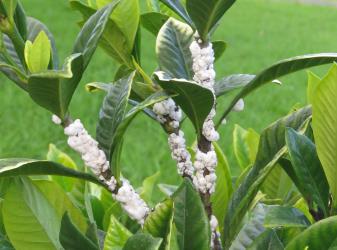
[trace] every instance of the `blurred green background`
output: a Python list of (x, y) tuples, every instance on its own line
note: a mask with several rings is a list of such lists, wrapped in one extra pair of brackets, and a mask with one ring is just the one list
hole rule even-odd
[[(269, 0), (241, 0), (226, 14), (213, 39), (223, 39), (229, 44), (226, 53), (217, 63), (216, 67), (219, 77), (235, 73), (256, 73), (278, 60), (302, 54), (322, 52), (337, 52), (337, 8), (324, 6), (299, 4), (295, 1)], [(44, 159), (50, 142), (71, 155), (80, 163), (77, 155), (68, 148), (62, 130), (51, 122), (51, 115), (33, 103), (28, 96), (8, 80), (1, 76), (0, 81), (0, 157), (22, 157)], [(232, 156), (232, 132), (234, 124), (238, 123), (245, 128), (253, 128), (259, 132), (271, 122), (284, 115), (297, 103), (304, 105), (306, 101), (306, 72), (301, 72), (279, 79), (283, 82), (282, 86), (270, 84), (259, 90), (245, 100), (246, 107), (244, 112), (232, 114), (229, 118), (228, 123), (220, 128), (221, 136), (220, 144), (227, 154), (232, 168), (236, 168), (236, 162)], [(161, 182), (174, 183), (177, 179), (174, 162), (170, 158), (167, 142), (167, 137), (158, 124), (140, 114), (128, 131), (123, 153), (123, 174), (132, 179), (138, 186), (143, 178), (161, 171)], [(67, 0), (22, 0), (27, 13), (39, 19), (47, 25), (55, 37), (61, 61), (68, 56), (79, 29), (76, 23), (81, 19), (78, 13), (70, 9)], [(94, 81), (110, 82), (113, 77), (117, 66), (100, 48), (96, 53), (76, 93), (71, 105), (72, 116), (82, 120), (90, 132), (94, 135), (99, 109), (103, 98), (103, 94), (88, 94), (84, 88), (85, 84)], [(156, 68), (156, 58), (154, 52), (155, 38), (147, 32), (143, 32), (142, 63), (149, 74)], [(184, 126), (190, 144), (193, 143), (193, 129), (187, 122)], [(223, 111), (230, 98), (227, 96), (219, 100), (218, 113)], [(313, 69), (314, 72), (322, 76), (326, 71), (328, 66)]]

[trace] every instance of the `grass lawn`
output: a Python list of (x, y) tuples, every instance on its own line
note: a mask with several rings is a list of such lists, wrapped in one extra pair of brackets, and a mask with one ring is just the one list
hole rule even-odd
[[(274, 62), (291, 56), (319, 52), (337, 52), (337, 9), (320, 6), (306, 6), (288, 2), (264, 0), (240, 0), (228, 13), (222, 22), (215, 35), (215, 39), (224, 39), (228, 44), (228, 48), (225, 54), (217, 63), (218, 77), (235, 73), (255, 73)], [(1, 108), (0, 113), (0, 157), (23, 157), (43, 159), (48, 149), (48, 144), (53, 143), (73, 156), (78, 157), (67, 148), (66, 142), (61, 129), (50, 122), (51, 115), (34, 104), (29, 97), (6, 79), (1, 76), (0, 89)], [(231, 136), (233, 125), (237, 123), (246, 128), (251, 127), (260, 132), (267, 125), (279, 117), (286, 114), (295, 103), (305, 104), (306, 72), (301, 72), (281, 79), (284, 85), (280, 86), (271, 84), (256, 92), (246, 99), (246, 108), (243, 113), (231, 115), (227, 125), (221, 127), (221, 146), (226, 150), (227, 155), (231, 155)], [(127, 136), (123, 154), (124, 168), (123, 173), (138, 183), (141, 179), (161, 170), (162, 182), (173, 182), (177, 180), (176, 176), (171, 173), (175, 171), (175, 166), (169, 155), (166, 136), (158, 125), (143, 116), (139, 116), (132, 125)], [(22, 0), (28, 14), (38, 18), (48, 25), (55, 36), (61, 60), (69, 55), (74, 40), (78, 31), (76, 21), (80, 20), (80, 16), (70, 9), (67, 0)], [(95, 134), (95, 127), (102, 98), (102, 94), (90, 94), (85, 91), (84, 84), (93, 81), (108, 81), (112, 79), (117, 66), (100, 49), (93, 59), (77, 91), (71, 106), (72, 117), (81, 118), (91, 133)], [(156, 67), (154, 51), (154, 37), (144, 31), (143, 56), (143, 65), (148, 72), (152, 72)], [(190, 124), (186, 124), (186, 132), (192, 144), (193, 132)], [(222, 98), (219, 104), (219, 113), (223, 109), (230, 98)], [(326, 71), (327, 67), (314, 68), (315, 72), (321, 75)], [(232, 167), (235, 168), (236, 162), (229, 156)], [(141, 169), (137, 177), (133, 174), (136, 168)]]

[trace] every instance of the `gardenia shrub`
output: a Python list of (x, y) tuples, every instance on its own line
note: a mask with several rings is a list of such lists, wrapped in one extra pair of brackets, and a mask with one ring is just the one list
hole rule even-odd
[[(230, 112), (241, 112), (244, 108), (244, 98), (265, 84), (280, 84), (279, 77), (310, 67), (332, 63), (337, 60), (337, 54), (329, 53), (306, 55), (283, 60), (254, 75), (240, 74), (218, 77), (213, 63), (221, 58), (226, 46), (225, 41), (213, 41), (212, 36), (222, 17), (236, 0), (147, 0), (148, 12), (140, 13), (139, 0), (70, 0), (71, 7), (82, 14), (81, 30), (76, 39), (72, 52), (60, 67), (54, 37), (44, 24), (32, 17), (27, 17), (19, 0), (1, 0), (0, 4), (1, 58), (0, 71), (30, 96), (35, 103), (49, 111), (53, 123), (63, 129), (69, 147), (79, 154), (84, 165), (78, 165), (67, 155), (51, 144), (46, 160), (19, 159), (0, 159), (1, 195), (0, 241), (3, 249), (31, 250), (60, 249), (145, 249), (291, 249), (308, 249), (313, 250), (332, 249), (337, 243), (337, 187), (336, 183), (337, 156), (337, 67), (335, 63), (323, 79), (309, 72), (308, 106), (295, 109), (266, 128), (260, 135), (253, 130), (236, 126), (233, 132), (233, 153), (240, 167), (238, 176), (232, 175), (225, 156), (217, 142), (221, 139), (217, 128), (225, 125)], [(167, 134), (168, 148), (177, 165), (170, 170), (177, 171), (181, 178), (180, 186), (159, 184), (163, 193), (161, 202), (156, 205), (151, 198), (157, 175), (146, 178), (141, 188), (137, 188), (124, 176), (121, 162), (124, 136), (129, 126), (141, 111)], [(79, 83), (98, 45), (120, 66), (111, 83), (88, 83), (85, 88), (90, 92), (101, 91), (105, 93), (97, 124), (96, 137), (91, 136), (79, 118), (70, 116), (69, 105)], [(142, 68), (140, 51), (143, 28), (155, 35), (158, 66), (156, 72), (147, 72)], [(192, 123), (195, 131), (195, 142), (187, 142), (182, 125), (187, 118)], [(217, 109), (217, 104), (227, 97), (229, 92), (240, 89), (225, 111)]]

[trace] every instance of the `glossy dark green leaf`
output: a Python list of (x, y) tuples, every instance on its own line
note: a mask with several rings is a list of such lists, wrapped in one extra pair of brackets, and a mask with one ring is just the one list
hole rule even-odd
[(57, 115), (62, 119), (66, 116), (70, 102), (79, 82), (81, 81), (83, 70), (83, 58), (81, 54), (76, 54), (69, 57), (66, 61), (63, 70), (55, 71), (47, 71), (36, 74), (30, 75), (28, 82), (28, 91), (33, 100), (39, 105), (44, 108)]
[(310, 227), (304, 231), (295, 238), (286, 246), (285, 250), (297, 250), (301, 249), (320, 250), (326, 249), (331, 250), (335, 249), (337, 245), (337, 216), (334, 216), (320, 221), (314, 224)]
[(85, 70), (91, 59), (91, 58), (97, 47), (101, 37), (106, 27), (111, 14), (114, 9), (115, 9), (119, 2), (115, 0), (114, 2), (104, 7), (91, 16), (84, 25), (77, 38), (76, 39), (73, 51), (73, 54), (80, 53), (83, 55), (83, 70)]
[(268, 210), (268, 207), (262, 204), (258, 203), (255, 208), (251, 211), (248, 217), (237, 236), (233, 242), (230, 248), (231, 249), (247, 249), (254, 241), (257, 238), (266, 230), (264, 226), (263, 225), (266, 214)]
[(193, 27), (193, 23), (191, 19), (187, 13), (182, 3), (181, 4), (181, 0), (159, 0), (172, 10), (179, 16), (188, 24)]
[(220, 40), (218, 41), (213, 41), (212, 43), (214, 52), (215, 62), (219, 60), (225, 51), (227, 47), (227, 46), (226, 42)]
[(47, 161), (43, 161), (24, 159), (15, 159), (0, 159), (0, 177), (13, 177), (23, 175), (51, 175), (66, 176), (86, 180), (95, 183), (99, 185), (103, 185), (97, 178), (90, 174), (79, 172), (70, 168), (65, 167), (60, 164), (53, 162)]
[(15, 12), (14, 16), (14, 20), (18, 30), (21, 36), (24, 41), (27, 39), (27, 18), (24, 10), (21, 3), (19, 1), (18, 3)]
[(258, 237), (253, 243), (253, 244), (248, 247), (247, 250), (284, 250), (284, 246), (281, 241), (278, 237), (275, 231), (271, 229), (270, 229), (268, 230), (267, 230)]
[(222, 121), (230, 113), (232, 109), (239, 100), (265, 84), (288, 74), (301, 70), (312, 67), (331, 63), (337, 60), (337, 53), (322, 53), (320, 54), (314, 54), (299, 56), (283, 60), (273, 65), (262, 71), (252, 80), (242, 90), (233, 100), (220, 119)]
[[(118, 6), (111, 16), (111, 20), (122, 33), (125, 39), (128, 46), (129, 52), (131, 53), (134, 47), (136, 37), (139, 24), (140, 8), (138, 0), (118, 0), (119, 2)], [(97, 8), (101, 8), (112, 1), (110, 0), (96, 0)], [(119, 38), (113, 38), (116, 40)]]
[(138, 249), (146, 250), (158, 250), (161, 244), (162, 240), (163, 239), (157, 238), (155, 238), (148, 234), (140, 233), (138, 233), (133, 236), (130, 237), (123, 248), (123, 250), (140, 250)]
[(157, 36), (157, 35), (161, 28), (166, 22), (169, 18), (169, 17), (164, 14), (156, 12), (149, 12), (141, 15), (141, 22), (142, 26), (154, 35)]
[(318, 157), (315, 145), (305, 136), (298, 133), (292, 129), (287, 129), (286, 134), (286, 141), (294, 172), (299, 183), (294, 183), (298, 186), (299, 190), (307, 201), (314, 202), (320, 207), (326, 216), (328, 215), (329, 191), (329, 186), (321, 164)]
[[(103, 104), (101, 110), (100, 119), (98, 123), (97, 128), (96, 136), (99, 143), (101, 147), (105, 153), (108, 159), (112, 159), (112, 154), (111, 154), (113, 147), (114, 139), (116, 135), (116, 130), (123, 120), (125, 116), (128, 99), (130, 95), (132, 83), (136, 72), (132, 72), (131, 74), (119, 80), (112, 85), (109, 91), (104, 99)], [(116, 178), (119, 178), (119, 171), (118, 166), (113, 166), (113, 173)]]
[(206, 118), (210, 112), (214, 104), (215, 100), (214, 95), (210, 89), (203, 87), (198, 84), (194, 82), (181, 79), (172, 79), (162, 72), (156, 72), (154, 76), (160, 86), (170, 94), (179, 94), (173, 98), (177, 104), (181, 107), (184, 112), (192, 122), (195, 128), (198, 135), (200, 136), (202, 130), (203, 124)]
[(108, 230), (106, 236), (104, 244), (104, 250), (109, 250), (113, 249), (117, 250), (118, 249), (122, 249), (125, 244), (127, 241), (132, 235), (132, 233), (112, 215), (110, 217), (110, 222)]
[(228, 209), (225, 219), (223, 238), (226, 246), (229, 246), (237, 233), (243, 218), (262, 184), (279, 159), (286, 153), (285, 138), (284, 136), (286, 128), (289, 127), (298, 130), (302, 129), (311, 115), (311, 107), (306, 107), (279, 120), (274, 123), (262, 132), (260, 139), (259, 147), (255, 163), (243, 180), (238, 189), (234, 192), (231, 200)]
[(76, 250), (80, 249), (87, 250), (99, 250), (99, 247), (93, 242), (83, 234), (80, 231), (72, 222), (68, 214), (69, 213), (65, 213), (63, 217), (62, 217), (60, 233), (60, 241), (63, 248), (69, 250)]
[(156, 206), (154, 211), (148, 216), (144, 224), (144, 231), (150, 234), (155, 237), (162, 238), (164, 239), (162, 245), (160, 249), (169, 249), (171, 248), (167, 247), (171, 245), (171, 241), (170, 236), (172, 232), (173, 212), (173, 201), (169, 199), (161, 203)]
[(234, 74), (236, 75), (232, 75), (222, 78), (221, 80), (217, 81), (214, 87), (216, 96), (219, 97), (228, 93), (233, 90), (244, 87), (245, 86), (251, 81), (255, 78), (255, 75), (243, 74)]
[(269, 206), (269, 208), (264, 221), (264, 226), (269, 228), (288, 227), (306, 227), (310, 226), (310, 222), (309, 221), (303, 213), (299, 210), (293, 207), (283, 206)]
[(209, 33), (220, 20), (227, 10), (234, 4), (235, 0), (211, 0), (207, 1), (201, 0), (187, 0), (186, 3), (187, 12), (193, 21), (199, 34), (204, 41), (206, 41)]
[[(111, 20), (109, 20), (100, 42), (100, 46), (104, 49), (107, 54), (118, 61), (119, 63), (127, 65), (128, 67), (132, 67), (131, 53), (133, 48), (129, 48), (128, 42), (125, 36), (118, 26)], [(96, 11), (96, 10), (89, 6), (78, 0), (70, 0), (71, 7), (77, 10), (82, 14), (84, 21), (81, 22), (82, 26)]]
[(193, 30), (187, 25), (175, 19), (170, 18), (164, 25), (160, 30), (157, 38), (156, 47), (156, 52), (158, 60), (160, 70), (164, 71), (174, 78), (180, 78), (189, 80), (193, 78), (192, 62), (192, 58), (191, 53), (189, 48), (193, 40)]
[(209, 249), (210, 243), (210, 228), (208, 219), (198, 192), (194, 188), (192, 183), (188, 179), (184, 179), (183, 183), (176, 192), (173, 197), (174, 203), (174, 215), (173, 219), (177, 230), (177, 237), (179, 249), (184, 250), (204, 250)]

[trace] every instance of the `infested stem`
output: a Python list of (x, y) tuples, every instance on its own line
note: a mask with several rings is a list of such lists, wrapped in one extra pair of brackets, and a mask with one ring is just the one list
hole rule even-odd
[(132, 186), (128, 180), (122, 179), (119, 186), (116, 179), (111, 172), (109, 163), (104, 152), (98, 147), (98, 142), (91, 137), (85, 129), (82, 123), (78, 120), (73, 121), (69, 116), (62, 121), (57, 116), (53, 115), (52, 119), (54, 123), (61, 125), (64, 129), (64, 133), (69, 137), (68, 142), (69, 146), (79, 153), (87, 166), (91, 168), (94, 173), (107, 188), (107, 189), (111, 191), (113, 198), (119, 202), (121, 206), (130, 217), (135, 220), (141, 225), (143, 225), (146, 218), (150, 211), (149, 208)]

